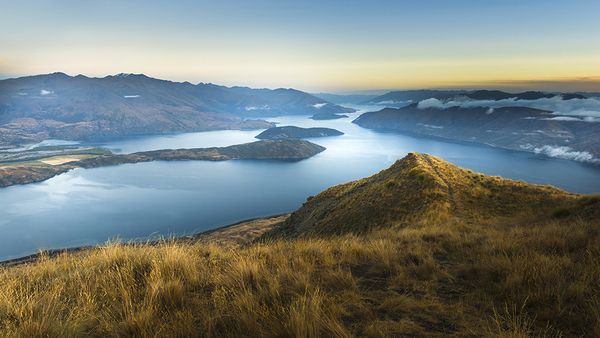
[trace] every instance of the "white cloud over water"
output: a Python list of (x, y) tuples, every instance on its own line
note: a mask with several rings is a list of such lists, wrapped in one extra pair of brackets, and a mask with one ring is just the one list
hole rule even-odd
[[(580, 118), (576, 120), (588, 122), (600, 122), (600, 99), (595, 98), (564, 100), (559, 96), (555, 96), (550, 98), (543, 98), (535, 100), (517, 100), (513, 98), (494, 101), (495, 100), (471, 100), (466, 98), (462, 99), (453, 99), (444, 101), (434, 98), (432, 98), (420, 101), (417, 106), (420, 109), (426, 109), (430, 108), (443, 109), (456, 106), (465, 108), (482, 107), (487, 107), (494, 108), (520, 106), (541, 109), (551, 111), (553, 114), (561, 116), (570, 116)], [(577, 119), (561, 119), (564, 121), (574, 121)]]
[(427, 109), (431, 108), (438, 109), (443, 109), (455, 106), (460, 106), (460, 104), (454, 104), (455, 101), (442, 102), (441, 100), (434, 98), (429, 98), (418, 102), (417, 107), (420, 109)]
[(555, 117), (542, 119), (544, 120), (548, 120), (563, 121), (581, 121), (581, 119), (576, 117), (568, 116), (557, 116)]
[(566, 146), (549, 145), (535, 146), (531, 144), (521, 145), (521, 149), (530, 151), (536, 154), (544, 155), (549, 157), (560, 158), (564, 159), (590, 163), (599, 164), (600, 163), (600, 159), (595, 158), (592, 154), (586, 151), (577, 151), (570, 147)]
[(534, 153), (538, 154), (542, 154), (551, 157), (561, 158), (565, 159), (591, 163), (600, 163), (600, 160), (594, 158), (592, 154), (586, 151), (575, 151), (571, 148), (566, 146), (557, 146), (545, 145), (540, 147), (536, 147), (532, 149)]

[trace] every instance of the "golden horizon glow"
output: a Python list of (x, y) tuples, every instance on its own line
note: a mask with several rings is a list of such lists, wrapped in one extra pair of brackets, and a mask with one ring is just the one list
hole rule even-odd
[[(119, 73), (143, 73), (149, 76), (170, 80), (272, 88), (290, 87), (313, 92), (321, 91), (340, 92), (367, 90), (478, 87), (517, 88), (578, 91), (600, 91), (600, 24), (594, 14), (600, 9), (600, 3), (590, 0), (576, 8), (552, 0), (542, 7), (528, 1), (482, 4), (464, 0), (449, 3), (428, 0), (440, 10), (432, 12), (426, 4), (385, 2), (386, 8), (372, 4), (351, 4), (340, 1), (325, 3), (309, 1), (302, 6), (265, 0), (252, 4), (229, 0), (220, 5), (202, 1), (170, 6), (158, 2), (133, 0), (126, 5), (114, 0), (92, 3), (69, 0), (58, 2), (32, 0), (40, 9), (31, 13), (30, 7), (17, 3), (6, 4), (4, 14), (0, 14), (0, 29), (7, 33), (0, 35), (0, 78), (13, 77), (61, 71), (72, 75), (103, 76)], [(28, 17), (28, 25), (21, 24), (24, 17)]]

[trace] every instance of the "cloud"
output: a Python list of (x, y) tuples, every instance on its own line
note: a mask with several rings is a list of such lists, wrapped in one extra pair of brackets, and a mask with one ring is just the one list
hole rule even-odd
[(412, 100), (401, 101), (391, 100), (384, 100), (382, 101), (377, 102), (374, 104), (381, 105), (391, 105), (391, 104), (395, 105), (404, 104), (408, 104), (412, 103)]
[(262, 110), (269, 110), (271, 109), (269, 105), (264, 105), (262, 106), (249, 106), (245, 107), (246, 112), (247, 111)]
[(421, 123), (417, 123), (417, 125), (432, 129), (443, 129), (444, 127), (442, 126), (426, 124)]
[(547, 120), (564, 121), (584, 121), (581, 119), (576, 117), (566, 116), (556, 116), (558, 117), (546, 118), (541, 120)]
[(559, 146), (543, 145), (545, 146), (537, 147), (533, 148), (533, 152), (537, 154), (542, 154), (550, 157), (561, 158), (565, 159), (591, 163), (600, 163), (600, 160), (594, 158), (592, 154), (586, 151), (574, 151), (572, 148), (564, 146)]
[(439, 99), (434, 98), (430, 98), (420, 101), (417, 105), (418, 109), (427, 109), (431, 108), (438, 109), (443, 109), (451, 107), (457, 105), (450, 105), (439, 100)]
[(456, 106), (464, 108), (484, 107), (495, 108), (520, 106), (551, 111), (554, 115), (579, 117), (586, 122), (597, 122), (600, 118), (600, 98), (595, 98), (579, 99), (563, 100), (561, 96), (556, 96), (549, 98), (543, 98), (535, 100), (517, 100), (513, 98), (494, 101), (495, 100), (471, 100), (467, 98), (459, 98), (443, 101), (433, 98), (420, 101), (417, 106), (420, 109), (434, 108), (437, 109), (443, 109)]
[(45, 96), (45, 95), (49, 95), (54, 93), (53, 91), (49, 91), (49, 90), (42, 89), (41, 91), (40, 89), (40, 95)]
[(555, 146), (543, 145), (545, 146), (533, 148), (536, 154), (544, 154), (548, 156), (553, 157), (561, 158), (585, 162), (598, 163), (598, 159), (594, 159), (593, 155), (586, 151), (574, 151), (572, 148), (564, 146)]

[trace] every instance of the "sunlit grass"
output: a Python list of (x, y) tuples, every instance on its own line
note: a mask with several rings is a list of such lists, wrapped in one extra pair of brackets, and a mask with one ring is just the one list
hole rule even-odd
[(317, 337), (362, 335), (369, 336), (449, 334), (462, 335), (497, 335), (507, 337), (521, 337), (562, 333), (568, 335), (599, 335), (600, 244), (596, 225), (580, 221), (572, 222), (553, 221), (528, 227), (497, 226), (485, 228), (472, 225), (447, 224), (379, 230), (364, 236), (347, 235), (328, 239), (311, 239), (257, 243), (244, 248), (226, 248), (208, 245), (166, 242), (156, 246), (127, 246), (111, 244), (97, 250), (43, 259), (37, 263), (4, 269), (0, 272), (0, 322), (2, 333), (9, 336), (192, 336), (235, 337), (252, 335)]

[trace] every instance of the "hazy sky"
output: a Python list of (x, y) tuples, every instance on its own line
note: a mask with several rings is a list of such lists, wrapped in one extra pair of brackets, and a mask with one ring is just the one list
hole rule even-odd
[(491, 0), (337, 1), (229, 0), (211, 1), (41, 0), (0, 0), (0, 78), (60, 71), (73, 75), (103, 76), (121, 72), (141, 73), (172, 80), (266, 87), (292, 87), (312, 91), (349, 91), (353, 90), (430, 87), (533, 87), (543, 89), (583, 89), (600, 91), (600, 0), (565, 1)]

